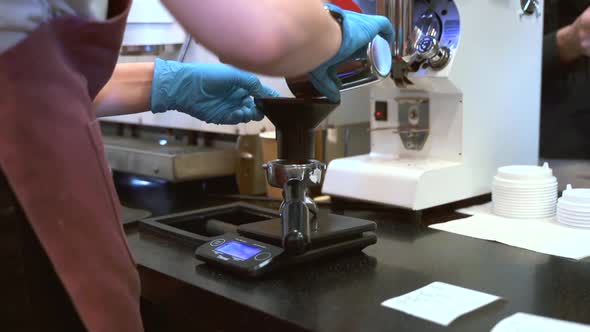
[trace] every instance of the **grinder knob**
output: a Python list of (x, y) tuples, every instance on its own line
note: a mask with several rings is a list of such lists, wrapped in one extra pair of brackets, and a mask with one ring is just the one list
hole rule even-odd
[(440, 47), (439, 43), (437, 39), (428, 35), (421, 38), (418, 42), (416, 46), (416, 52), (419, 57), (427, 61), (433, 69), (441, 69), (446, 66), (450, 58), (450, 52), (448, 48), (444, 47)]
[(416, 49), (418, 55), (425, 59), (430, 59), (435, 57), (438, 53), (440, 49), (439, 43), (438, 43), (437, 39), (427, 35), (421, 38), (417, 44)]

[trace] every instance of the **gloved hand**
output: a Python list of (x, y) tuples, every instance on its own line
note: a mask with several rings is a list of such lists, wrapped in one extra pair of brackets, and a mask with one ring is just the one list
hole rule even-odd
[(309, 73), (309, 78), (314, 87), (331, 101), (337, 103), (340, 99), (340, 81), (337, 76), (336, 67), (339, 64), (348, 60), (357, 52), (379, 35), (390, 43), (393, 41), (394, 35), (393, 27), (389, 20), (383, 16), (361, 14), (356, 12), (344, 10), (332, 4), (325, 4), (329, 9), (342, 15), (342, 41), (340, 49), (334, 57)]
[(262, 120), (264, 116), (256, 107), (252, 97), (279, 97), (279, 93), (268, 87), (264, 86), (254, 74), (223, 64), (192, 64), (156, 59), (152, 86), (151, 109), (154, 114), (171, 110), (176, 110), (190, 115), (207, 123), (222, 124), (236, 124)]

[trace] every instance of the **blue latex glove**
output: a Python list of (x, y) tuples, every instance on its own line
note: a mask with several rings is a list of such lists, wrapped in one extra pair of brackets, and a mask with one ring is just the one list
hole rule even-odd
[(236, 124), (262, 120), (264, 116), (256, 107), (252, 97), (279, 97), (279, 93), (261, 83), (256, 75), (224, 64), (192, 64), (156, 59), (152, 86), (151, 109), (154, 114), (171, 110), (176, 110), (190, 115), (208, 123), (221, 124)]
[(394, 35), (393, 27), (389, 20), (383, 16), (361, 14), (356, 12), (344, 10), (337, 6), (332, 4), (325, 4), (329, 9), (342, 15), (342, 41), (340, 49), (334, 57), (309, 73), (309, 78), (314, 87), (331, 101), (336, 102), (340, 101), (340, 86), (341, 84), (336, 72), (337, 65), (348, 60), (358, 51), (364, 47), (378, 35), (382, 37), (390, 43), (393, 41)]

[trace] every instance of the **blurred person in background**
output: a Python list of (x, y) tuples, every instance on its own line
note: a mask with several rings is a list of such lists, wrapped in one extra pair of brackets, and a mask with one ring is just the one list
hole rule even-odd
[(541, 124), (540, 157), (547, 159), (590, 159), (590, 76), (590, 0), (546, 0), (544, 13), (545, 17), (544, 34)]

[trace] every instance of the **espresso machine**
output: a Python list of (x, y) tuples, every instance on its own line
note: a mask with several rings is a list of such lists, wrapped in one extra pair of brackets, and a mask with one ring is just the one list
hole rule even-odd
[(510, 164), (537, 164), (540, 117), (540, 97), (543, 19), (543, 4), (541, 0), (377, 0), (371, 2), (377, 13), (388, 17), (394, 25), (396, 37), (391, 49), (394, 60), (391, 78), (372, 86), (367, 106), (370, 117), (371, 150), (368, 154), (333, 160), (328, 167), (323, 187), (324, 194), (417, 210), (421, 210), (490, 193), (491, 181), (498, 167)]

